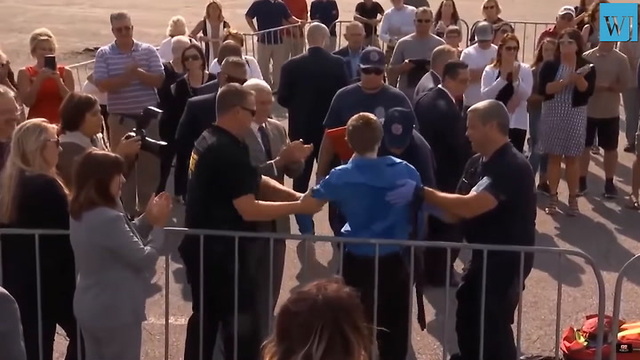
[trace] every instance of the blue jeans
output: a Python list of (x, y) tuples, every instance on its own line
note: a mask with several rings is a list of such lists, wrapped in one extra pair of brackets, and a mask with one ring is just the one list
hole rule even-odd
[(546, 174), (547, 169), (548, 157), (546, 154), (541, 154), (538, 149), (539, 137), (539, 128), (541, 116), (541, 108), (538, 108), (530, 110), (529, 115), (529, 128), (531, 141), (531, 145), (529, 160), (531, 166), (535, 175), (539, 170), (541, 174)]

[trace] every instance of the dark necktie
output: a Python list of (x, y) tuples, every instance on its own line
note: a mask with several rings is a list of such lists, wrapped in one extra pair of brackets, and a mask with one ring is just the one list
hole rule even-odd
[(258, 127), (258, 133), (259, 133), (263, 148), (268, 161), (273, 159), (272, 153), (272, 150), (270, 144), (269, 135), (268, 137), (267, 131), (264, 125), (262, 125)]
[(95, 148), (98, 148), (98, 141), (96, 137), (95, 136), (91, 136), (93, 137), (90, 137), (90, 141), (91, 145)]

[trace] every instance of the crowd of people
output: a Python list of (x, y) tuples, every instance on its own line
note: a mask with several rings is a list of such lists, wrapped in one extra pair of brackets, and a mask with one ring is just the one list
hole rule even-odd
[[(501, 18), (499, 0), (482, 1), (482, 18), (471, 26), (468, 45), (463, 43), (462, 19), (453, 0), (444, 0), (432, 9), (426, 0), (392, 0), (388, 11), (377, 0), (360, 1), (344, 34), (346, 45), (337, 49), (338, 4), (328, 0), (254, 0), (244, 17), (257, 39), (256, 58), (247, 55), (245, 39), (225, 17), (220, 1), (211, 0), (191, 32), (182, 16), (172, 18), (159, 48), (135, 39), (133, 19), (125, 12), (112, 13), (109, 19), (114, 41), (97, 50), (94, 69), (79, 90), (69, 69), (56, 62), (57, 39), (45, 28), (34, 30), (28, 41), (34, 64), (12, 72), (9, 59), (0, 52), (0, 223), (3, 228), (43, 230), (41, 235), (12, 233), (1, 236), (0, 353), (12, 360), (51, 360), (57, 325), (70, 338), (65, 359), (140, 360), (147, 285), (162, 250), (173, 205), (185, 205), (185, 228), (255, 233), (236, 237), (230, 234), (185, 235), (178, 249), (191, 287), (192, 313), (187, 324), (184, 359), (212, 358), (219, 336), (226, 359), (405, 359), (408, 353), (412, 286), (417, 288), (418, 323), (425, 330), (423, 287), (458, 287), (456, 321), (458, 350), (450, 359), (512, 360), (518, 356), (511, 323), (533, 261), (532, 254), (475, 251), (461, 276), (452, 268), (459, 255), (455, 249), (407, 250), (406, 246), (351, 243), (348, 238), (386, 239), (525, 246), (535, 246), (536, 194), (547, 196), (546, 215), (560, 213), (558, 190), (564, 163), (568, 191), (566, 215), (579, 215), (578, 197), (587, 195), (589, 163), (595, 149), (604, 151), (604, 198), (617, 198), (618, 135), (624, 105), (627, 143), (623, 151), (636, 153), (628, 207), (639, 211), (640, 169), (638, 64), (640, 43), (599, 42), (599, 5), (607, 0), (581, 0), (578, 6), (562, 6), (553, 25), (538, 36), (534, 61), (527, 63), (514, 25)], [(341, 260), (341, 277), (313, 283), (292, 294), (283, 304), (271, 329), (283, 277), (286, 236), (291, 233), (290, 214), (302, 235), (315, 235), (314, 215), (327, 205), (332, 234), (346, 241), (332, 249)], [(288, 111), (288, 129), (272, 117), (274, 101)], [(166, 188), (172, 169), (175, 177), (172, 195)], [(294, 180), (291, 190), (284, 185), (285, 176)], [(315, 164), (315, 185), (310, 188)]]

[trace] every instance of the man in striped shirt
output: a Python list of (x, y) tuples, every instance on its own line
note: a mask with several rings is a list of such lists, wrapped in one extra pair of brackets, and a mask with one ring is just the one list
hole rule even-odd
[[(164, 79), (164, 73), (161, 60), (155, 48), (148, 44), (139, 42), (133, 39), (133, 27), (130, 16), (125, 12), (112, 13), (110, 17), (111, 28), (115, 38), (114, 42), (99, 49), (95, 59), (94, 78), (96, 86), (103, 92), (107, 93), (107, 107), (109, 114), (108, 123), (110, 131), (109, 137), (112, 148), (116, 148), (124, 135), (133, 129), (135, 122), (126, 115), (140, 115), (145, 107), (158, 105), (158, 99), (156, 89), (160, 87)], [(122, 191), (122, 199), (125, 210), (130, 214), (136, 214), (140, 209), (137, 203), (137, 199), (146, 202), (154, 193), (159, 177), (159, 162), (155, 155), (143, 152), (138, 155), (137, 168), (130, 176)], [(158, 122), (152, 122), (146, 130), (147, 134), (150, 138), (158, 138)]]

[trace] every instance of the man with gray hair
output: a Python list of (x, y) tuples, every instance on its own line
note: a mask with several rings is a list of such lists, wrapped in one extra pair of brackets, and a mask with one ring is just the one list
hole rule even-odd
[[(118, 12), (110, 15), (111, 30), (115, 38), (114, 42), (99, 49), (96, 54), (93, 77), (97, 88), (102, 92), (107, 93), (107, 101), (109, 136), (112, 148), (116, 148), (126, 134), (132, 131), (135, 125), (134, 116), (139, 116), (146, 107), (158, 105), (157, 89), (162, 85), (164, 78), (164, 70), (159, 54), (152, 45), (136, 41), (133, 37), (134, 27), (128, 14), (124, 12)], [(138, 155), (137, 168), (122, 189), (122, 202), (127, 213), (134, 214), (140, 211), (138, 199), (144, 203), (153, 195), (159, 180), (160, 166), (157, 156), (146, 152), (142, 152)], [(155, 139), (159, 138), (158, 122), (154, 120), (145, 131), (148, 137)]]
[[(456, 194), (449, 194), (405, 181), (399, 189), (390, 193), (387, 198), (391, 203), (401, 204), (411, 200), (415, 196), (423, 198), (425, 202), (439, 208), (449, 215), (450, 219), (462, 222), (465, 239), (468, 243), (510, 246), (535, 246), (536, 199), (534, 175), (526, 159), (509, 141), (509, 113), (503, 104), (496, 100), (484, 100), (468, 108), (467, 134), (477, 154), (470, 159), (466, 166)], [(484, 338), (483, 357), (498, 360), (511, 360), (518, 356), (511, 326), (514, 320), (514, 315), (525, 280), (533, 267), (533, 254), (508, 251), (488, 251), (485, 260), (483, 250), (474, 250), (470, 264), (457, 291), (456, 329), (460, 353), (453, 355), (450, 359), (480, 359), (480, 339)], [(485, 289), (484, 310), (484, 334), (479, 334), (481, 315), (477, 310), (481, 308), (483, 289)]]
[(429, 72), (422, 77), (415, 88), (413, 99), (415, 102), (425, 93), (441, 84), (443, 75), (444, 65), (449, 61), (457, 59), (457, 50), (449, 45), (440, 45), (435, 49), (431, 55), (430, 64), (431, 67)]

